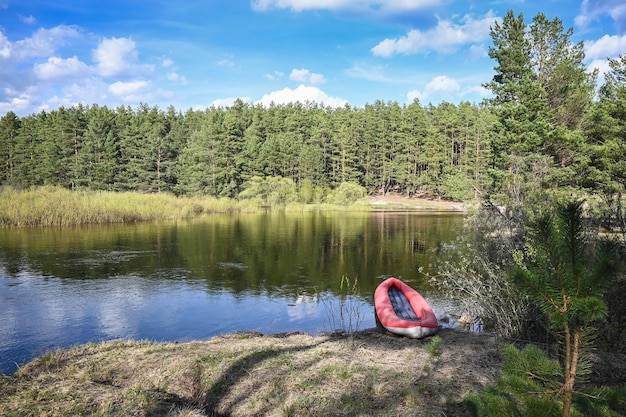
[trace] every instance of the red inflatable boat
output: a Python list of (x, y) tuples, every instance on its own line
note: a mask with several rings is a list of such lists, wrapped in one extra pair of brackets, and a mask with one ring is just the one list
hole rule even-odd
[(388, 278), (379, 285), (375, 291), (374, 298), (376, 322), (387, 330), (393, 333), (413, 338), (421, 338), (435, 333), (438, 328), (438, 320), (426, 300), (415, 290), (396, 278)]

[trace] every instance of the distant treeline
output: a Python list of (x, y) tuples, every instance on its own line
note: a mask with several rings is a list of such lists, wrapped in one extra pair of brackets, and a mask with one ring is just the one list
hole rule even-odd
[(184, 195), (198, 194), (234, 198), (260, 179), (280, 177), (290, 179), (297, 185), (321, 190), (334, 189), (342, 183), (356, 183), (366, 188), (369, 193), (396, 191), (410, 196), (420, 193), (447, 198), (466, 199), (486, 188), (488, 181), (487, 170), (490, 157), (489, 135), (494, 119), (489, 111), (467, 103), (423, 107), (417, 102), (407, 105), (379, 102), (363, 107), (326, 108), (316, 104), (294, 104), (268, 107), (247, 104), (238, 100), (233, 106), (181, 113), (171, 107), (164, 111), (147, 105), (111, 109), (99, 105), (61, 108), (20, 118), (10, 112), (0, 119), (1, 154), (0, 183), (24, 188), (35, 185), (56, 185), (73, 189), (82, 188), (111, 191), (171, 192)]
[(509, 11), (503, 22), (492, 27), (493, 46), (488, 53), (496, 61), (494, 78), (486, 85), (494, 97), (479, 105), (469, 103), (428, 105), (378, 101), (361, 107), (332, 108), (310, 102), (266, 107), (235, 101), (232, 107), (179, 111), (171, 107), (164, 110), (144, 104), (136, 108), (77, 105), (20, 117), (10, 111), (0, 119), (0, 184), (21, 188), (40, 185), (53, 185), (67, 188), (111, 191), (170, 192), (178, 195), (244, 198), (270, 192), (274, 186), (295, 186), (302, 202), (320, 202), (343, 183), (362, 187), (368, 193), (398, 192), (408, 196), (423, 195), (447, 199), (503, 196), (508, 201), (540, 189), (593, 192), (615, 195), (625, 192), (626, 176), (626, 56), (609, 61), (611, 69), (599, 91), (595, 90), (597, 74), (586, 70), (583, 44), (571, 43), (572, 30), (564, 31), (560, 19), (548, 20), (540, 13), (529, 25)]

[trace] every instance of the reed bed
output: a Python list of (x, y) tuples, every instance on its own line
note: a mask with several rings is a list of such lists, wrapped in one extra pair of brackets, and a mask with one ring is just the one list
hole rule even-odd
[(227, 199), (220, 199), (209, 197), (177, 197), (171, 194), (146, 194), (130, 192), (72, 191), (62, 188), (45, 186), (21, 190), (6, 188), (0, 189), (0, 227), (51, 226), (72, 226), (84, 224), (123, 223), (146, 221), (188, 219), (207, 213), (230, 212), (252, 212), (261, 210), (258, 206), (244, 202)]
[(363, 202), (347, 206), (324, 204), (315, 205), (296, 203), (289, 203), (285, 205), (268, 207), (253, 200), (238, 200), (206, 196), (188, 197), (178, 197), (169, 193), (150, 194), (134, 192), (114, 192), (79, 190), (73, 191), (59, 187), (43, 186), (20, 190), (8, 187), (0, 187), (0, 227), (59, 226), (73, 226), (87, 224), (126, 223), (149, 221), (190, 219), (209, 213), (252, 213), (270, 210), (283, 210), (289, 212), (308, 212), (317, 210), (334, 211), (356, 210), (363, 211), (369, 210), (369, 206)]

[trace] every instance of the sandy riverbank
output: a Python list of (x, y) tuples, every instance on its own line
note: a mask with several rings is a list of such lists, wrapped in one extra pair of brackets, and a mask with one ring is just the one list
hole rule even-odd
[(434, 199), (422, 197), (414, 197), (410, 198), (396, 193), (388, 193), (384, 195), (369, 196), (369, 203), (375, 208), (406, 209), (437, 211), (465, 212), (473, 204), (466, 202), (459, 202)]

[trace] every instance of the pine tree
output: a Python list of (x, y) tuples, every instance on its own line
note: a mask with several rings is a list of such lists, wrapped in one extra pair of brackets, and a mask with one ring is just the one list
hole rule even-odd
[(241, 99), (237, 99), (232, 106), (226, 109), (223, 122), (223, 133), (222, 142), (220, 147), (221, 153), (219, 157), (221, 168), (223, 172), (223, 188), (220, 195), (228, 197), (234, 197), (241, 191), (241, 187), (243, 180), (241, 176), (242, 172), (242, 168), (246, 162), (242, 157), (245, 142), (244, 135), (246, 130), (249, 125), (249, 108)]
[(538, 306), (548, 319), (551, 332), (560, 341), (559, 360), (552, 360), (538, 347), (530, 346), (520, 350), (511, 345), (504, 346), (501, 352), (503, 359), (502, 374), (493, 386), (488, 387), (479, 395), (470, 395), (466, 403), (475, 416), (483, 417), (518, 416), (530, 417), (585, 416), (620, 416), (603, 388), (588, 387), (580, 383), (590, 371), (588, 360), (593, 334), (592, 324), (606, 315), (607, 307), (602, 298), (603, 293), (614, 280), (618, 269), (616, 246), (610, 241), (597, 239), (585, 225), (582, 201), (567, 201), (557, 204), (556, 209), (538, 217), (530, 226), (530, 237), (525, 250), (514, 254), (516, 266), (510, 276), (512, 282), (530, 301)]
[(608, 208), (607, 218), (612, 227), (621, 232), (622, 239), (626, 244), (626, 205), (623, 200), (626, 193), (626, 53), (615, 59), (609, 59), (610, 71), (605, 76), (605, 82), (601, 88), (598, 101), (593, 107), (589, 114), (589, 121), (586, 131), (585, 156), (589, 157), (590, 161), (588, 170), (583, 177), (585, 181), (584, 185), (601, 193)]
[(554, 334), (560, 336), (563, 368), (563, 379), (561, 383), (563, 417), (569, 417), (576, 383), (585, 369), (585, 346), (589, 341), (589, 327), (593, 321), (603, 318), (608, 311), (602, 297), (603, 293), (611, 283), (618, 269), (615, 247), (611, 242), (604, 240), (596, 242), (590, 240), (584, 222), (582, 200), (557, 204), (557, 211), (539, 217), (531, 226), (531, 238), (525, 258), (517, 257), (517, 265), (512, 274), (512, 279), (527, 296), (538, 305), (547, 316)]
[(331, 165), (329, 175), (329, 179), (331, 186), (338, 186), (340, 183), (350, 181), (358, 181), (359, 177), (356, 148), (357, 142), (355, 129), (356, 129), (354, 113), (350, 105), (346, 105), (342, 108), (336, 109), (333, 113), (333, 130), (334, 134), (331, 137), (332, 148), (331, 159)]
[(397, 160), (399, 167), (397, 175), (398, 184), (403, 193), (408, 197), (412, 197), (418, 193), (420, 188), (419, 179), (422, 169), (422, 164), (421, 160), (426, 152), (424, 145), (425, 139), (428, 133), (428, 124), (424, 109), (416, 99), (409, 106), (405, 107), (403, 113), (402, 124), (400, 128), (403, 139)]
[(550, 117), (545, 97), (538, 82), (531, 58), (532, 45), (526, 34), (527, 27), (522, 14), (516, 16), (510, 10), (503, 19), (502, 24), (496, 22), (490, 31), (494, 46), (489, 48), (489, 56), (497, 61), (493, 80), (484, 85), (496, 95), (490, 102), (493, 106), (498, 121), (491, 142), (492, 147), (490, 173), (493, 180), (492, 193), (496, 194), (504, 191), (515, 204), (523, 204), (522, 199), (526, 197), (519, 192), (524, 184), (531, 184), (537, 189), (536, 177), (543, 165), (551, 163), (542, 159), (542, 150), (545, 138), (550, 130)]
[(224, 113), (222, 109), (211, 108), (204, 113), (201, 128), (193, 132), (188, 142), (181, 152), (176, 173), (178, 180), (176, 192), (183, 194), (198, 194), (216, 196), (223, 196), (224, 172), (221, 168), (220, 160), (223, 132), (223, 117)]
[[(116, 173), (114, 188), (117, 191), (146, 191), (145, 180), (145, 162), (143, 138), (145, 133), (143, 133), (139, 115), (134, 113), (130, 107), (118, 107), (116, 110), (116, 122), (119, 133), (119, 168)], [(147, 105), (142, 105), (138, 111), (143, 111), (145, 114), (148, 110)]]
[(16, 140), (16, 150), (14, 160), (14, 166), (11, 184), (16, 186), (25, 187), (43, 184), (39, 172), (39, 167), (41, 164), (41, 150), (40, 152), (41, 140), (38, 131), (38, 121), (41, 116), (41, 112), (39, 116), (31, 115), (25, 117), (21, 119), (21, 125)]
[(83, 138), (83, 147), (80, 155), (81, 175), (80, 184), (94, 190), (103, 190), (112, 191), (115, 179), (115, 174), (118, 167), (118, 139), (115, 127), (115, 114), (105, 106), (101, 107), (93, 105), (88, 111), (86, 115), (88, 119)]
[(490, 174), (492, 181), (490, 198), (498, 198), (499, 202), (512, 207), (529, 207), (539, 203), (544, 192), (554, 192), (560, 188), (565, 192), (582, 187), (589, 162), (585, 155), (584, 137), (581, 130), (585, 113), (592, 102), (596, 73), (586, 73), (583, 43), (571, 43), (572, 29), (565, 30), (560, 19), (549, 20), (541, 13), (534, 17), (532, 24), (526, 25), (521, 14), (516, 17), (510, 10), (500, 24), (496, 23), (490, 32), (495, 45), (489, 51), (489, 56), (497, 61), (496, 74), (490, 83), (484, 85), (494, 93), (494, 98), (490, 100), (497, 120), (491, 139), (491, 155)]
[(585, 62), (584, 43), (572, 44), (573, 28), (565, 30), (559, 17), (549, 21), (543, 13), (539, 13), (533, 18), (533, 22), (529, 27), (532, 63), (534, 70), (537, 75), (537, 82), (543, 91), (546, 98), (546, 103), (552, 112), (551, 122), (555, 126), (562, 126), (572, 129), (580, 127), (583, 114), (591, 104), (595, 93), (596, 72), (587, 73)]
[(590, 114), (590, 119), (587, 130), (587, 137), (591, 159), (591, 171), (588, 179), (594, 183), (589, 185), (599, 189), (608, 196), (612, 195), (618, 197), (626, 192), (626, 53), (615, 59), (608, 59), (611, 71), (606, 74), (605, 82), (600, 90), (600, 97)]
[(19, 133), (21, 122), (15, 113), (10, 111), (0, 119), (0, 160), (2, 165), (0, 165), (0, 184), (11, 184), (15, 181), (17, 161), (18, 144), (17, 137)]
[(380, 168), (380, 158), (382, 131), (382, 125), (379, 121), (379, 116), (378, 112), (381, 102), (377, 102), (373, 105), (367, 103), (364, 108), (359, 114), (359, 121), (362, 126), (363, 137), (361, 147), (359, 151), (360, 164), (362, 172), (362, 183), (370, 193), (375, 193), (380, 192), (379, 186)]

